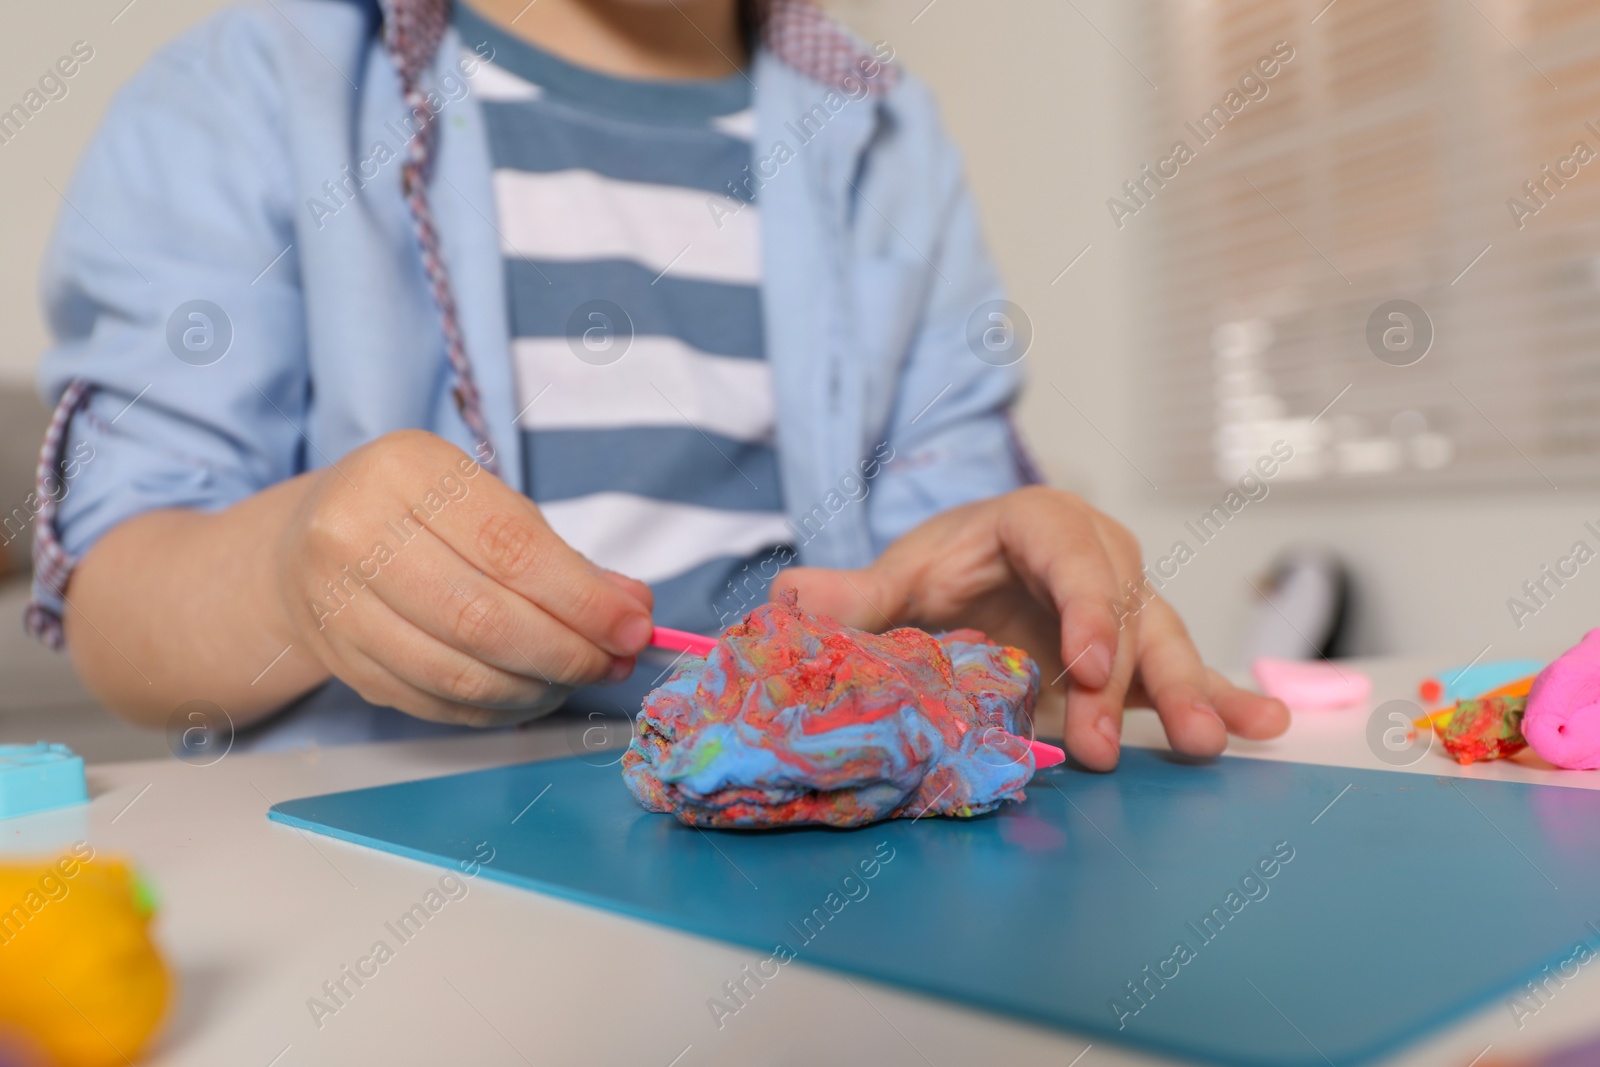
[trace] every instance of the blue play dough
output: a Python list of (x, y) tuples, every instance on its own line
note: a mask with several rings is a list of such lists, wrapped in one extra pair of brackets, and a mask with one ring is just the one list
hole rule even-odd
[(1539, 672), (1547, 665), (1546, 661), (1534, 659), (1510, 659), (1478, 663), (1437, 672), (1434, 677), (1442, 686), (1441, 702), (1450, 703), (1473, 699), (1509, 683)]

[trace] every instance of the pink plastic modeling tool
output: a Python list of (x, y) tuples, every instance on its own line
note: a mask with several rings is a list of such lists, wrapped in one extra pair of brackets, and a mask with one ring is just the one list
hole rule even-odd
[[(717, 639), (697, 634), (657, 626), (654, 630), (650, 645), (671, 651), (703, 656), (709, 655), (717, 644)], [(1065, 762), (1066, 754), (1061, 748), (1036, 740), (1028, 740), (1028, 745), (1035, 758), (1036, 768), (1041, 770)]]
[(717, 639), (688, 632), (661, 627), (655, 627), (650, 645), (671, 651), (707, 656), (716, 647)]
[(1028, 745), (1035, 757), (1036, 763), (1036, 769), (1040, 770), (1063, 763), (1066, 759), (1066, 755), (1063, 749), (1037, 740), (1029, 740)]

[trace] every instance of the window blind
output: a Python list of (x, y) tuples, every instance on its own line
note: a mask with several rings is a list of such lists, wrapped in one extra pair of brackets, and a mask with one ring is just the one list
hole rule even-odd
[(1130, 8), (1131, 58), (1158, 89), (1130, 95), (1136, 160), (1122, 190), (1108, 190), (1107, 223), (1137, 242), (1142, 325), (1141, 415), (1157, 483), (1186, 486), (1234, 480), (1280, 439), (1294, 447), (1281, 479), (1372, 486), (1442, 483), (1561, 485), (1600, 479), (1600, 4), (1583, 0), (1141, 0)]

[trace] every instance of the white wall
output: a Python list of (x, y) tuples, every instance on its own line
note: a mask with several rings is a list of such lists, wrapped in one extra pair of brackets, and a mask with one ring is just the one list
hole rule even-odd
[[(866, 38), (890, 40), (905, 64), (933, 86), (967, 163), (995, 253), (1016, 301), (1028, 311), (1037, 329), (1022, 423), (1054, 483), (1081, 493), (1134, 528), (1150, 552), (1163, 552), (1220, 493), (1152, 491), (1117, 451), (1135, 453), (1142, 429), (1134, 346), (1142, 303), (1138, 281), (1140, 235), (1111, 226), (1104, 201), (1141, 162), (1122, 117), (1153, 89), (1117, 50), (1130, 53), (1123, 0), (1013, 0), (1007, 3), (944, 0), (836, 0), (832, 8)], [(1585, 519), (1600, 525), (1600, 493), (1594, 489), (1368, 494), (1278, 486), (1264, 502), (1248, 506), (1167, 588), (1211, 661), (1233, 666), (1252, 592), (1244, 579), (1259, 577), (1282, 546), (1311, 539), (1333, 545), (1351, 562), (1359, 584), (1355, 640), (1359, 651), (1428, 654), (1446, 664), (1469, 660), (1490, 644), (1489, 657), (1552, 654), (1600, 623), (1600, 561), (1590, 564), (1518, 631), (1504, 602), (1581, 537), (1600, 549), (1600, 539), (1581, 529)], [(1093, 250), (1052, 287), (1051, 280), (1086, 244)], [(1052, 382), (1070, 397), (1082, 416), (1057, 395)]]
[[(1008, 0), (834, 0), (833, 8), (867, 38), (890, 40), (905, 63), (931, 83), (962, 146), (995, 252), (1013, 292), (1034, 321), (1033, 386), (1023, 406), (1023, 426), (1055, 484), (1079, 491), (1132, 526), (1152, 549), (1169, 544), (1210, 501), (1207, 494), (1152, 492), (1117, 453), (1139, 439), (1138, 386), (1131, 347), (1140, 306), (1135, 238), (1109, 226), (1103, 200), (1138, 163), (1121, 123), (1126, 106), (1152, 89), (1115, 50), (1127, 42), (1120, 0)], [(1357, 639), (1362, 650), (1437, 654), (1444, 660), (1467, 660), (1492, 643), (1491, 656), (1559, 649), (1600, 620), (1600, 562), (1590, 565), (1518, 633), (1503, 602), (1582, 535), (1583, 520), (1600, 520), (1600, 492), (1572, 489), (1400, 496), (1296, 495), (1280, 490), (1245, 512), (1167, 588), (1210, 658), (1226, 665), (1237, 645), (1250, 593), (1244, 577), (1258, 575), (1275, 552), (1291, 540), (1316, 539), (1339, 547), (1355, 566), (1361, 590)], [(0, 42), (0, 107), (10, 107), (77, 40), (89, 41), (96, 55), (70, 82), (66, 98), (48, 103), (10, 144), (0, 145), (0, 228), (7, 254), (0, 261), (1, 381), (27, 381), (46, 338), (37, 307), (35, 271), (60, 198), (72, 166), (112, 93), (161, 43), (221, 4), (212, 0), (71, 0), (62, 4), (12, 4)], [(1050, 284), (1087, 243), (1094, 246), (1065, 276)], [(1094, 422), (1095, 429), (1052, 388), (1054, 383)]]

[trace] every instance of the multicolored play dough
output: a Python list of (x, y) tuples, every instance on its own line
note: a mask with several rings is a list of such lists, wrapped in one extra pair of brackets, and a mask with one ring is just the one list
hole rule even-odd
[(646, 698), (633, 742), (623, 760), (625, 782), (643, 806), (697, 826), (750, 828), (813, 824), (847, 827), (898, 816), (975, 816), (1022, 796), (1036, 764), (1023, 737), (1039, 690), (1039, 668), (1022, 650), (992, 644), (977, 630), (960, 630), (935, 636), (909, 627), (875, 636), (803, 612), (792, 595), (760, 607), (727, 632), (709, 657), (686, 664)]
[(1521, 730), (1528, 698), (1524, 696), (1486, 696), (1480, 699), (1460, 701), (1449, 718), (1436, 727), (1447, 752), (1462, 765), (1511, 757), (1528, 746)]

